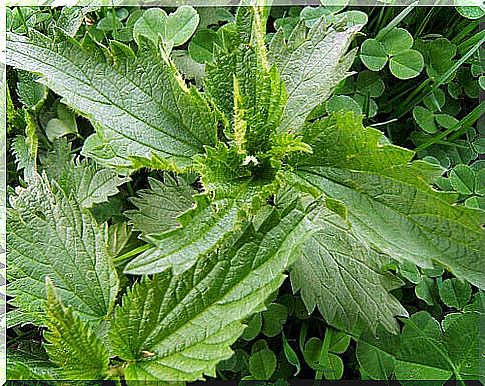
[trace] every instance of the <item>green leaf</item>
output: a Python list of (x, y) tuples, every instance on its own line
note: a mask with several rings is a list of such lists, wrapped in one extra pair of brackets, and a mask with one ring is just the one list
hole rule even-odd
[[(454, 3), (456, 6), (455, 8), (461, 16), (465, 17), (465, 18), (474, 20), (479, 19), (485, 15), (485, 6), (479, 1), (471, 1), (455, 0)], [(478, 4), (475, 6), (470, 4), (474, 3)], [(462, 6), (460, 4), (466, 4)]]
[(38, 76), (28, 72), (19, 70), (17, 73), (17, 94), (19, 99), (27, 108), (32, 109), (36, 109), (44, 102), (47, 97), (48, 91), (46, 87), (37, 81)]
[[(136, 54), (128, 47), (116, 42), (112, 43), (110, 55), (114, 57), (114, 64), (106, 59), (107, 51), (86, 37), (82, 45), (69, 37), (56, 42), (37, 33), (29, 38), (13, 34), (8, 37), (8, 61), (11, 66), (42, 73), (43, 82), (52, 90), (63, 97), (66, 104), (87, 116), (96, 127), (97, 133), (89, 137), (84, 144), (83, 154), (93, 157), (102, 164), (109, 165), (125, 172), (133, 171), (132, 156), (150, 160), (154, 156), (166, 162), (164, 167), (183, 168), (191, 164), (192, 156), (203, 151), (203, 146), (216, 143), (216, 121), (206, 101), (193, 87), (187, 88), (174, 66), (166, 55), (144, 38)], [(102, 79), (110, 79), (110, 82), (99, 81), (98, 74), (103, 74)], [(83, 68), (82, 74), (77, 68)]]
[(401, 334), (401, 343), (396, 364), (396, 377), (401, 380), (417, 380), (421, 379), (448, 380), (453, 374), (460, 379), (477, 379), (478, 375), (479, 349), (479, 342), (478, 313), (471, 312), (463, 314), (451, 323), (443, 334), (439, 323), (426, 312), (422, 311), (415, 314), (406, 322)]
[(34, 379), (39, 380), (44, 380), (55, 379), (59, 377), (59, 369), (55, 364), (50, 361), (44, 348), (39, 344), (31, 342), (21, 342), (14, 348), (11, 346), (7, 348), (7, 359), (6, 363), (7, 375), (7, 379), (18, 380), (30, 380)]
[(223, 37), (225, 47), (215, 51), (215, 62), (206, 64), (207, 76), (205, 83), (205, 91), (218, 106), (230, 128), (224, 133), (237, 147), (239, 153), (253, 155), (259, 152), (265, 152), (269, 150), (271, 136), (279, 125), (286, 98), (285, 86), (280, 78), (275, 66), (269, 65), (264, 39), (266, 19), (265, 12), (259, 7), (239, 7), (233, 31), (227, 36)]
[(380, 97), (384, 93), (385, 87), (384, 81), (380, 77), (379, 75), (374, 72), (368, 71), (361, 71), (358, 75), (356, 85), (356, 91), (361, 94), (376, 98)]
[(397, 283), (391, 275), (383, 273), (381, 268), (386, 259), (368, 246), (364, 240), (353, 232), (340, 216), (327, 209), (322, 211), (321, 216), (313, 221), (316, 232), (304, 245), (302, 256), (292, 267), (290, 276), (292, 285), (294, 291), (300, 289), (302, 298), (310, 314), (317, 307), (327, 323), (339, 329), (356, 333), (369, 329), (375, 330), (378, 324), (382, 324), (390, 331), (395, 331), (398, 327), (394, 315), (407, 315), (406, 311), (395, 298), (387, 292)]
[(287, 360), (291, 365), (295, 366), (297, 370), (294, 374), (294, 376), (296, 376), (300, 373), (301, 369), (301, 367), (299, 359), (296, 353), (291, 346), (288, 341), (284, 333), (282, 335), (283, 349), (285, 356)]
[(418, 298), (424, 301), (427, 305), (431, 306), (435, 305), (435, 299), (437, 299), (437, 288), (436, 283), (434, 279), (426, 276), (422, 276), (420, 280), (417, 284), (415, 288), (415, 293)]
[[(481, 288), (485, 287), (484, 276), (484, 258), (481, 252), (483, 215), (480, 211), (453, 205), (456, 196), (447, 193), (434, 191), (430, 185), (443, 171), (440, 167), (421, 161), (410, 162), (414, 152), (389, 144), (381, 132), (371, 128), (363, 128), (361, 119), (357, 119), (351, 114), (338, 114), (330, 118), (317, 122), (309, 127), (304, 140), (313, 147), (313, 154), (296, 160), (296, 183), (316, 194), (325, 194), (344, 203), (348, 209), (348, 217), (354, 231), (383, 252), (400, 261), (410, 261), (424, 268), (432, 268), (434, 262), (462, 278)], [(400, 226), (390, 227), (391, 222)]]
[(46, 311), (47, 316), (46, 323), (48, 330), (44, 332), (44, 337), (48, 343), (45, 347), (50, 359), (62, 369), (60, 372), (62, 378), (73, 380), (77, 379), (81, 380), (90, 379), (96, 380), (101, 379), (105, 379), (109, 363), (109, 353), (101, 341), (93, 332), (87, 324), (74, 314), (71, 308), (67, 308), (62, 304), (53, 287), (51, 282), (47, 281), (47, 299), (48, 299)]
[(254, 379), (261, 380), (266, 380), (270, 379), (276, 369), (277, 359), (275, 354), (271, 350), (267, 349), (262, 349), (251, 355), (249, 359), (249, 370)]
[(282, 329), (286, 322), (288, 315), (286, 307), (280, 304), (276, 303), (272, 303), (267, 306), (267, 310), (262, 313), (263, 322), (262, 327), (262, 333), (268, 337), (273, 337), (281, 333)]
[(257, 313), (248, 321), (247, 326), (241, 336), (241, 338), (245, 340), (250, 341), (254, 339), (258, 336), (261, 331), (262, 323), (262, 318), (261, 313)]
[(216, 45), (222, 46), (222, 42), (221, 38), (219, 34), (212, 30), (199, 30), (194, 36), (191, 40), (188, 47), (188, 52), (192, 59), (199, 63), (203, 64), (206, 62), (212, 62), (214, 59), (214, 50)]
[(394, 372), (395, 366), (395, 353), (398, 351), (400, 342), (399, 335), (390, 334), (380, 326), (375, 334), (370, 331), (363, 334), (358, 340), (356, 350), (356, 355), (361, 369), (369, 376), (373, 379), (380, 380), (388, 380)]
[(395, 55), (407, 50), (411, 49), (413, 42), (413, 38), (411, 34), (406, 30), (402, 28), (394, 28), (389, 31), (380, 39), (378, 34), (377, 40), (379, 40), (383, 47), (386, 53), (391, 56)]
[(8, 210), (7, 228), (9, 251), (8, 293), (15, 298), (9, 302), (25, 312), (23, 323), (28, 322), (42, 325), (43, 305), (47, 299), (44, 282), (46, 275), (56, 284), (60, 298), (76, 311), (79, 317), (84, 321), (100, 321), (110, 314), (118, 291), (118, 277), (105, 248), (106, 238), (106, 228), (98, 225), (90, 213), (83, 209), (76, 196), (63, 191), (55, 181), (48, 182), (46, 177), (36, 176), (28, 188), (20, 190), (18, 196), (11, 199), (12, 208)]
[(303, 24), (297, 27), (288, 40), (285, 40), (282, 31), (276, 33), (270, 45), (269, 56), (270, 62), (276, 64), (286, 88), (288, 96), (288, 101), (283, 113), (282, 121), (279, 130), (284, 131), (291, 130), (297, 133), (302, 132), (302, 126), (310, 112), (318, 105), (330, 97), (333, 90), (339, 82), (348, 76), (348, 72), (356, 54), (355, 49), (347, 53), (351, 42), (362, 26), (347, 28), (342, 31), (337, 31), (332, 28), (325, 29), (324, 20), (320, 19), (307, 33)]
[(192, 196), (196, 191), (191, 187), (186, 179), (182, 177), (173, 178), (169, 174), (165, 174), (162, 182), (152, 178), (147, 179), (151, 188), (137, 191), (137, 197), (132, 197), (131, 201), (138, 209), (124, 212), (124, 215), (130, 219), (130, 223), (139, 231), (144, 235), (157, 234), (161, 234), (174, 229), (179, 225), (177, 219), (180, 215), (188, 210), (194, 203)]
[(409, 49), (401, 52), (390, 58), (389, 64), (389, 68), (392, 74), (398, 78), (403, 80), (413, 78), (420, 74), (424, 66), (424, 60), (422, 54), (418, 51)]
[(42, 160), (41, 168), (48, 178), (55, 181), (67, 196), (75, 194), (77, 202), (84, 208), (90, 208), (95, 204), (103, 203), (108, 201), (108, 197), (113, 196), (119, 193), (118, 187), (131, 180), (127, 177), (119, 177), (115, 171), (101, 167), (89, 160), (73, 159), (70, 154), (71, 150), (66, 141), (55, 141), (53, 151), (43, 155)]
[(186, 213), (180, 218), (181, 226), (159, 234), (144, 235), (144, 238), (155, 246), (140, 254), (126, 265), (124, 272), (130, 274), (150, 274), (162, 272), (171, 267), (175, 274), (179, 274), (194, 265), (198, 258), (206, 255), (215, 249), (233, 233), (238, 230), (241, 223), (240, 209), (248, 199), (248, 194), (242, 194), (243, 198), (226, 200), (220, 200), (214, 206), (205, 195), (195, 196), (196, 202), (195, 208)]
[(338, 356), (334, 354), (328, 353), (327, 360), (326, 364), (328, 368), (323, 370), (323, 373), (326, 380), (335, 380), (333, 381), (339, 380), (342, 378), (344, 370), (344, 365), (342, 359)]
[(452, 377), (456, 379), (467, 380), (478, 379), (480, 372), (479, 366), (480, 358), (479, 344), (483, 339), (479, 337), (479, 312), (466, 312), (462, 314), (457, 314), (451, 319), (446, 321), (446, 328), (443, 333), (441, 325), (425, 311), (420, 311), (404, 321), (405, 324), (400, 336), (392, 335), (383, 331), (377, 338), (369, 333), (361, 337), (357, 345), (357, 358), (362, 369), (373, 379), (387, 380), (392, 373), (400, 381), (413, 380), (434, 380), (435, 384), (442, 384)]
[(443, 282), (439, 288), (439, 295), (444, 304), (450, 307), (461, 309), (468, 303), (471, 297), (472, 291), (470, 285), (467, 283), (454, 278), (451, 279), (447, 279)]
[(315, 370), (318, 368), (319, 364), (318, 365), (321, 350), (322, 346), (322, 341), (315, 337), (311, 337), (305, 344), (304, 350), (303, 352), (304, 358), (309, 367)]
[(348, 335), (341, 331), (337, 331), (339, 332), (334, 332), (331, 337), (331, 340), (329, 348), (329, 352), (337, 354), (341, 354), (345, 352), (348, 348), (350, 344), (351, 339), (350, 335)]
[(383, 69), (387, 63), (388, 59), (386, 52), (382, 44), (378, 40), (374, 39), (366, 39), (361, 46), (359, 57), (365, 66), (372, 71), (379, 71)]
[(206, 258), (198, 260), (193, 267), (178, 276), (173, 276), (169, 270), (150, 279), (146, 276), (128, 292), (120, 306), (116, 308), (111, 324), (110, 338), (114, 354), (129, 362), (125, 375), (127, 380), (160, 380), (169, 381), (202, 379), (203, 374), (215, 377), (215, 366), (218, 362), (231, 356), (230, 346), (242, 334), (244, 327), (240, 321), (263, 309), (265, 299), (279, 287), (284, 279), (283, 272), (298, 256), (301, 245), (312, 230), (308, 218), (314, 215), (312, 211), (307, 214), (296, 208), (288, 211), (281, 220), (274, 210), (256, 231), (250, 225), (239, 238), (235, 238)]
[(449, 176), (450, 182), (454, 189), (458, 192), (462, 194), (471, 195), (475, 190), (475, 173), (473, 169), (466, 165), (461, 164), (452, 169)]
[(419, 127), (427, 133), (431, 134), (436, 133), (438, 129), (435, 123), (435, 115), (429, 110), (421, 106), (416, 106), (413, 110), (413, 116), (415, 120)]
[(188, 41), (195, 31), (199, 23), (199, 16), (194, 8), (187, 6), (180, 6), (174, 13), (170, 14), (166, 23), (166, 34), (165, 39), (172, 42), (174, 46), (179, 46)]
[(133, 30), (133, 35), (139, 44), (141, 35), (157, 43), (160, 35), (166, 47), (174, 47), (182, 45), (190, 38), (197, 28), (199, 21), (199, 16), (193, 7), (186, 6), (181, 6), (173, 13), (167, 16), (166, 12), (160, 8), (153, 8), (147, 9), (134, 25)]
[(45, 129), (45, 133), (48, 139), (52, 142), (57, 139), (69, 134), (78, 134), (78, 129), (75, 116), (72, 112), (68, 110), (66, 106), (60, 103), (57, 106), (57, 114), (58, 118), (53, 118), (48, 121)]
[(362, 110), (358, 103), (351, 97), (344, 95), (335, 95), (328, 100), (326, 104), (326, 109), (328, 114), (332, 114), (338, 112), (346, 111), (350, 111), (354, 112), (357, 116), (362, 114)]

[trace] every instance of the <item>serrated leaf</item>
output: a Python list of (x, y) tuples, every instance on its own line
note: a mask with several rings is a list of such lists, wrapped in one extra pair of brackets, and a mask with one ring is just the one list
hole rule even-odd
[(283, 271), (297, 257), (299, 248), (311, 230), (308, 217), (314, 216), (313, 212), (306, 214), (296, 207), (280, 220), (273, 211), (256, 232), (251, 226), (240, 237), (206, 258), (198, 260), (194, 266), (179, 276), (174, 276), (168, 271), (151, 279), (145, 278), (130, 290), (123, 300), (123, 305), (116, 308), (110, 334), (111, 344), (116, 355), (125, 360), (131, 361), (125, 374), (129, 380), (135, 369), (139, 373), (150, 374), (151, 379), (170, 381), (200, 379), (204, 374), (214, 376), (216, 363), (229, 357), (233, 354), (229, 347), (243, 331), (244, 327), (240, 321), (261, 310), (265, 299), (279, 287), (284, 278)]
[(196, 191), (189, 184), (187, 180), (182, 177), (173, 178), (169, 174), (165, 174), (163, 182), (149, 177), (148, 181), (151, 188), (138, 191), (136, 197), (131, 198), (131, 201), (138, 209), (124, 212), (125, 216), (129, 218), (131, 223), (135, 229), (146, 235), (155, 234), (161, 234), (178, 226), (177, 217), (188, 210), (194, 203), (192, 196)]
[(95, 204), (107, 202), (109, 197), (119, 193), (119, 187), (131, 179), (127, 177), (119, 177), (115, 171), (101, 167), (92, 161), (75, 159), (71, 155), (71, 149), (67, 142), (63, 140), (54, 141), (54, 147), (53, 151), (42, 155), (40, 168), (50, 180), (54, 180), (64, 191), (66, 195), (75, 194), (77, 202), (84, 208), (90, 208)]
[[(62, 97), (67, 105), (86, 115), (96, 125), (97, 133), (89, 137), (84, 144), (83, 153), (94, 158), (101, 163), (128, 172), (133, 170), (131, 157), (139, 157), (150, 160), (155, 155), (180, 169), (190, 165), (192, 156), (203, 151), (203, 145), (213, 145), (216, 140), (216, 120), (204, 98), (193, 88), (185, 85), (177, 71), (164, 52), (157, 49), (150, 41), (143, 39), (136, 55), (128, 46), (114, 42), (109, 53), (86, 37), (82, 45), (67, 36), (58, 42), (36, 33), (29, 38), (13, 34), (8, 37), (8, 61), (11, 66), (41, 73), (45, 84)], [(83, 68), (82, 73), (77, 68)]]
[(38, 82), (37, 83), (38, 76), (28, 72), (19, 70), (21, 71), (17, 71), (17, 92), (19, 100), (29, 109), (36, 109), (43, 103), (47, 96), (48, 91), (46, 87)]
[(7, 241), (9, 248), (8, 260), (9, 268), (8, 277), (9, 283), (7, 291), (14, 299), (9, 303), (26, 311), (22, 322), (31, 322), (42, 325), (40, 318), (46, 298), (44, 282), (47, 275), (57, 287), (60, 299), (70, 305), (84, 321), (100, 321), (110, 313), (114, 303), (118, 288), (118, 278), (105, 248), (106, 236), (106, 228), (98, 226), (90, 213), (83, 209), (78, 199), (73, 195), (69, 195), (53, 181), (49, 183), (46, 176), (36, 176), (28, 188), (20, 190), (18, 196), (11, 199), (12, 208), (8, 210), (7, 233)]
[(105, 379), (109, 363), (109, 353), (100, 340), (93, 332), (87, 324), (74, 314), (71, 308), (67, 308), (62, 304), (53, 287), (51, 282), (48, 281), (46, 290), (48, 299), (46, 311), (47, 316), (46, 323), (48, 330), (44, 332), (44, 337), (48, 343), (45, 347), (50, 359), (61, 368), (60, 373), (62, 378), (73, 380), (77, 379), (81, 380), (90, 379), (96, 380)]
[(481, 288), (485, 287), (484, 258), (481, 252), (483, 213), (477, 210), (452, 205), (455, 199), (452, 194), (434, 191), (429, 185), (444, 171), (438, 166), (419, 161), (410, 162), (413, 155), (411, 151), (389, 144), (378, 130), (363, 127), (361, 121), (350, 114), (341, 114), (315, 124), (309, 129), (304, 140), (313, 147), (313, 154), (301, 159), (296, 171), (300, 185), (305, 185), (316, 194), (323, 193), (343, 202), (347, 207), (353, 230), (382, 251), (401, 261), (408, 260), (424, 268), (431, 268), (433, 261), (462, 278)]
[(369, 329), (375, 330), (378, 324), (382, 324), (388, 331), (396, 331), (398, 327), (394, 316), (408, 315), (406, 311), (394, 297), (387, 292), (395, 283), (394, 279), (389, 275), (384, 274), (381, 269), (384, 264), (385, 259), (367, 245), (365, 241), (349, 229), (348, 225), (335, 213), (327, 209), (314, 223), (316, 232), (304, 245), (301, 258), (292, 266), (290, 278), (294, 292), (299, 289), (309, 314), (317, 307), (327, 323), (339, 329), (356, 333)]
[(226, 135), (237, 145), (239, 152), (251, 155), (269, 150), (270, 138), (280, 124), (281, 116), (286, 99), (285, 86), (275, 67), (269, 65), (264, 38), (266, 20), (265, 7), (239, 7), (233, 32), (224, 39), (224, 49), (220, 48), (215, 51), (214, 62), (206, 65), (207, 76), (205, 83), (205, 91), (216, 104), (225, 117), (226, 121), (232, 126), (230, 130), (226, 130)]
[(30, 380), (34, 379), (39, 380), (57, 379), (59, 375), (59, 369), (55, 364), (50, 361), (44, 348), (39, 344), (31, 342), (20, 342), (15, 348), (9, 347), (7, 350), (7, 359), (6, 363), (7, 379), (16, 380)]
[(174, 229), (158, 234), (145, 235), (144, 239), (155, 245), (135, 258), (126, 265), (124, 272), (130, 274), (152, 274), (162, 272), (171, 267), (175, 274), (179, 274), (186, 270), (196, 263), (197, 259), (206, 255), (212, 251), (232, 234), (237, 228), (240, 221), (239, 213), (242, 202), (247, 201), (247, 197), (241, 201), (237, 200), (219, 200), (216, 209), (205, 195), (195, 196), (196, 200), (196, 207), (183, 215), (183, 225)]
[(337, 84), (349, 75), (349, 69), (354, 59), (356, 53), (354, 49), (347, 54), (351, 41), (362, 26), (358, 26), (347, 28), (342, 31), (337, 31), (332, 28), (326, 30), (324, 18), (321, 18), (305, 35), (305, 27), (301, 24), (297, 27), (288, 40), (284, 40), (283, 31), (277, 32), (270, 45), (269, 56), (270, 62), (276, 64), (286, 88), (288, 100), (284, 110), (281, 124), (278, 130), (283, 131), (291, 130), (297, 133), (302, 132), (302, 126), (310, 112), (329, 97)]

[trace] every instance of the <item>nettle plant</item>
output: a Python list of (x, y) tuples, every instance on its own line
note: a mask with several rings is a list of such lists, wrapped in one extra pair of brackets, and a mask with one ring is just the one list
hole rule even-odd
[[(338, 83), (347, 77), (357, 51), (348, 47), (362, 26), (325, 25), (325, 20), (316, 21), (309, 29), (301, 22), (286, 39), (282, 28), (265, 44), (268, 7), (239, 7), (235, 21), (227, 24), (214, 48), (214, 60), (206, 65), (202, 90), (185, 82), (169, 55), (176, 39), (184, 41), (163, 11), (150, 11), (166, 34), (172, 28), (172, 37), (160, 36), (138, 26), (137, 50), (114, 40), (108, 49), (87, 35), (80, 42), (59, 28), (50, 37), (31, 30), (27, 36), (11, 33), (7, 37), (7, 60), (11, 66), (43, 75), (39, 80), (63, 98), (65, 104), (88, 119), (96, 130), (84, 143), (82, 160), (69, 157), (70, 148), (59, 146), (56, 155), (38, 165), (34, 123), (27, 121), (27, 142), (16, 144), (16, 153), (28, 187), (18, 187), (8, 211), (9, 287), (11, 309), (8, 325), (29, 324), (48, 327), (43, 336), (52, 366), (39, 375), (34, 365), (16, 364), (35, 375), (64, 379), (105, 379), (191, 381), (214, 375), (217, 363), (232, 356), (231, 346), (243, 332), (249, 316), (264, 309), (265, 299), (281, 286), (288, 271), (294, 293), (299, 291), (309, 313), (317, 309), (328, 324), (357, 338), (363, 332), (400, 332), (396, 316), (408, 317), (408, 312), (390, 292), (403, 284), (393, 273), (393, 262), (410, 262), (424, 268), (443, 267), (460, 279), (485, 289), (484, 260), (480, 252), (482, 212), (453, 204), (455, 195), (434, 190), (429, 184), (444, 172), (440, 166), (413, 159), (414, 152), (392, 145), (378, 130), (364, 127), (360, 116), (342, 112), (322, 117), (316, 113)], [(143, 244), (125, 254), (128, 226), (99, 224), (89, 208), (118, 193), (118, 188), (142, 167), (170, 172), (163, 181), (150, 179), (150, 187), (132, 201), (138, 208), (125, 213)], [(201, 188), (195, 191), (189, 176), (198, 175)], [(154, 21), (148, 17), (142, 22), (149, 26)], [(132, 286), (126, 276), (137, 278)]]

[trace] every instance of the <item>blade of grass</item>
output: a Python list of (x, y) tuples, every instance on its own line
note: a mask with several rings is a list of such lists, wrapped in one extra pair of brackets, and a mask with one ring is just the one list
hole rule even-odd
[(418, 0), (407, 7), (392, 20), (391, 21), (386, 27), (382, 28), (378, 34), (378, 38), (383, 38), (386, 34), (400, 23), (418, 4), (419, 2)]

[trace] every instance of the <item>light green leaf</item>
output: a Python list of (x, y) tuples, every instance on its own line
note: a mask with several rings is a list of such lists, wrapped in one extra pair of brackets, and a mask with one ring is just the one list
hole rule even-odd
[(265, 12), (258, 7), (239, 7), (233, 32), (224, 37), (224, 48), (216, 49), (214, 63), (206, 64), (207, 76), (205, 83), (205, 91), (216, 104), (231, 127), (226, 132), (227, 137), (235, 143), (239, 152), (254, 155), (259, 152), (265, 152), (269, 150), (271, 136), (279, 125), (286, 99), (285, 86), (279, 76), (275, 67), (269, 64), (264, 40), (266, 17)]
[(139, 36), (143, 36), (151, 40), (156, 43), (158, 42), (159, 35), (165, 37), (166, 33), (167, 14), (163, 9), (159, 8), (151, 8), (144, 11), (143, 15), (136, 21), (133, 27), (133, 35), (136, 41), (139, 42)]
[(437, 289), (436, 284), (434, 279), (426, 276), (422, 276), (418, 283), (416, 284), (415, 291), (416, 297), (424, 301), (427, 305), (431, 306), (435, 305), (435, 299), (437, 299)]
[(242, 200), (220, 200), (217, 204), (217, 208), (211, 204), (206, 195), (195, 196), (196, 202), (195, 209), (185, 213), (181, 220), (181, 226), (159, 234), (144, 235), (144, 238), (154, 246), (136, 257), (126, 265), (124, 272), (133, 275), (150, 274), (162, 272), (171, 267), (175, 274), (179, 274), (194, 265), (198, 258), (206, 255), (215, 249), (233, 233), (237, 230), (241, 220), (239, 215), (240, 207), (249, 198), (246, 194)]
[(338, 114), (330, 118), (316, 123), (309, 127), (304, 140), (313, 147), (313, 154), (301, 157), (296, 166), (296, 174), (299, 184), (315, 194), (323, 193), (344, 203), (348, 209), (348, 217), (354, 231), (385, 253), (400, 261), (408, 260), (424, 268), (433, 268), (433, 262), (481, 288), (485, 287), (484, 274), (485, 264), (482, 249), (483, 231), (480, 227), (484, 214), (480, 211), (453, 205), (455, 198), (453, 194), (433, 190), (430, 185), (443, 171), (440, 167), (421, 161), (410, 162), (414, 152), (390, 144), (379, 130), (363, 127), (361, 119), (357, 119), (351, 114)]
[(42, 159), (41, 169), (51, 181), (54, 179), (67, 196), (75, 194), (77, 202), (84, 208), (90, 208), (95, 204), (107, 202), (109, 197), (119, 193), (118, 187), (131, 180), (127, 177), (119, 177), (116, 172), (110, 169), (103, 168), (91, 161), (86, 159), (82, 160), (72, 158), (70, 146), (64, 141), (55, 141), (53, 151), (43, 155)]
[(193, 7), (187, 6), (181, 6), (174, 12), (167, 16), (166, 12), (160, 8), (153, 8), (147, 9), (139, 19), (135, 23), (133, 29), (133, 35), (140, 45), (140, 36), (144, 36), (152, 41), (157, 44), (160, 35), (169, 52), (173, 46), (174, 47), (182, 45), (190, 38), (197, 28), (199, 21), (199, 16)]
[(256, 231), (250, 225), (243, 233), (213, 254), (197, 261), (193, 267), (178, 276), (173, 276), (169, 270), (150, 279), (145, 277), (128, 292), (111, 322), (110, 340), (115, 354), (124, 360), (130, 361), (125, 375), (128, 380), (140, 379), (131, 376), (136, 373), (147, 374), (144, 379), (154, 379), (170, 381), (201, 379), (203, 375), (215, 376), (215, 367), (218, 362), (232, 356), (230, 346), (243, 332), (244, 326), (240, 321), (263, 309), (265, 299), (279, 287), (284, 279), (283, 272), (298, 256), (301, 245), (312, 230), (309, 220), (315, 214), (311, 211), (307, 214), (296, 208), (288, 211), (281, 220), (274, 210)]
[(166, 23), (166, 40), (173, 42), (173, 46), (179, 46), (188, 41), (195, 31), (199, 23), (199, 16), (194, 8), (187, 6), (180, 6), (174, 13), (170, 14)]
[(296, 367), (296, 371), (293, 376), (297, 376), (300, 373), (301, 369), (300, 361), (298, 357), (298, 356), (289, 343), (284, 333), (282, 333), (283, 350), (286, 358), (290, 364)]
[(269, 380), (273, 374), (276, 369), (277, 361), (276, 355), (271, 350), (267, 349), (263, 349), (256, 352), (250, 356), (249, 361), (249, 370), (254, 379), (261, 380)]
[(310, 112), (318, 105), (327, 100), (338, 83), (349, 75), (349, 70), (356, 53), (355, 49), (347, 53), (351, 42), (362, 26), (347, 28), (342, 31), (337, 31), (332, 28), (326, 29), (324, 20), (320, 19), (307, 33), (304, 25), (299, 25), (292, 34), (289, 39), (285, 41), (282, 30), (274, 36), (270, 46), (269, 55), (270, 62), (276, 64), (286, 88), (288, 99), (279, 130), (284, 131), (291, 130), (298, 133), (302, 131), (302, 126)]
[(439, 288), (439, 295), (444, 304), (450, 307), (461, 309), (468, 303), (471, 297), (472, 292), (471, 287), (468, 283), (461, 281), (455, 278), (447, 279), (443, 282)]
[(29, 38), (13, 34), (8, 37), (8, 61), (11, 66), (42, 73), (44, 84), (63, 97), (67, 105), (84, 114), (96, 125), (97, 133), (88, 138), (84, 145), (83, 154), (95, 158), (98, 162), (128, 172), (133, 170), (131, 157), (140, 157), (148, 160), (155, 156), (164, 161), (167, 168), (183, 168), (191, 164), (192, 156), (203, 151), (203, 146), (216, 143), (216, 121), (206, 101), (193, 87), (187, 88), (177, 71), (166, 55), (144, 39), (136, 55), (129, 47), (116, 42), (112, 43), (111, 52), (115, 59), (112, 65), (106, 58), (106, 51), (86, 37), (82, 45), (68, 37), (58, 42), (36, 33)]
[(391, 56), (395, 55), (407, 50), (411, 49), (413, 42), (413, 38), (411, 34), (406, 30), (402, 28), (394, 28), (389, 31), (381, 38), (377, 35), (377, 40), (379, 40), (387, 54)]
[(416, 77), (420, 74), (424, 66), (424, 60), (422, 55), (419, 51), (413, 50), (407, 50), (401, 52), (390, 58), (389, 64), (389, 68), (392, 74), (398, 78), (404, 80)]
[(57, 139), (69, 134), (78, 134), (78, 129), (75, 116), (72, 112), (68, 110), (66, 106), (60, 103), (57, 106), (57, 114), (58, 118), (53, 118), (48, 121), (45, 130), (46, 135), (48, 139), (52, 142)]
[(141, 231), (143, 235), (157, 234), (161, 234), (173, 229), (179, 225), (177, 217), (188, 210), (194, 203), (192, 196), (196, 191), (191, 187), (186, 179), (182, 177), (173, 178), (169, 174), (165, 174), (163, 182), (152, 178), (147, 179), (151, 189), (141, 190), (137, 192), (137, 197), (131, 198), (131, 201), (138, 209), (124, 212), (125, 216), (129, 218), (131, 223), (137, 231)]
[(378, 40), (374, 39), (366, 39), (361, 46), (359, 57), (365, 66), (372, 71), (379, 71), (383, 69), (387, 63), (388, 59), (386, 52), (382, 44)]
[(97, 380), (105, 379), (109, 363), (109, 353), (103, 344), (86, 323), (81, 320), (78, 316), (74, 314), (71, 308), (67, 308), (62, 304), (53, 287), (51, 282), (47, 281), (47, 299), (48, 299), (46, 311), (47, 316), (46, 323), (48, 330), (44, 332), (44, 337), (48, 343), (45, 347), (50, 359), (61, 368), (60, 372), (63, 379), (78, 380), (90, 379)]
[(36, 176), (27, 189), (21, 189), (18, 196), (11, 199), (12, 208), (8, 210), (7, 228), (9, 251), (8, 294), (14, 297), (11, 304), (25, 311), (23, 322), (44, 323), (40, 318), (46, 298), (44, 282), (46, 275), (56, 284), (60, 298), (76, 311), (79, 317), (85, 321), (100, 321), (110, 314), (118, 289), (118, 278), (105, 248), (106, 236), (106, 228), (98, 226), (90, 213), (82, 208), (81, 204), (75, 195), (68, 195), (54, 181), (48, 182), (46, 177)]

